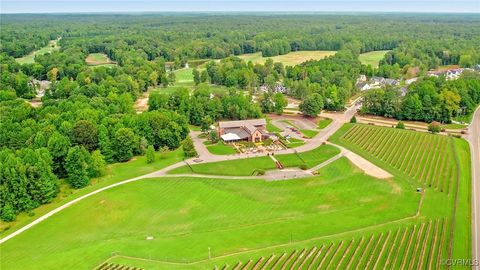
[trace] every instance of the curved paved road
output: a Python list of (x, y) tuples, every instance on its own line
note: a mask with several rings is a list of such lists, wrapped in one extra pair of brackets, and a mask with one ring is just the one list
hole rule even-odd
[[(472, 171), (472, 239), (472, 259), (476, 260), (477, 263), (480, 263), (480, 193), (480, 107), (478, 107), (474, 114), (472, 121), (469, 127), (468, 138), (470, 145), (471, 149)], [(480, 266), (476, 265), (473, 269), (480, 270)]]

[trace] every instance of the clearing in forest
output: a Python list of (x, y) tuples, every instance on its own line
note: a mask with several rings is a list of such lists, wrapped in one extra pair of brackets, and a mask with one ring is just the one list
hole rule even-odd
[(385, 55), (390, 50), (383, 50), (379, 51), (373, 51), (365, 53), (360, 54), (359, 59), (363, 65), (370, 65), (373, 67), (378, 67), (380, 61)]
[(34, 51), (27, 55), (19, 58), (14, 59), (19, 63), (22, 64), (30, 64), (35, 63), (35, 56), (39, 55), (43, 55), (48, 53), (52, 53), (52, 52), (60, 49), (60, 47), (57, 43), (60, 39), (61, 38), (49, 41), (48, 45), (38, 50)]
[(337, 52), (335, 51), (297, 51), (295, 52), (291, 52), (284, 55), (280, 55), (271, 57), (263, 57), (261, 52), (256, 53), (239, 55), (238, 57), (242, 59), (247, 62), (251, 61), (254, 63), (259, 63), (263, 64), (266, 60), (266, 59), (271, 58), (275, 62), (280, 62), (287, 66), (294, 66), (300, 64), (309, 60), (320, 60), (333, 55)]
[(100, 66), (111, 67), (116, 65), (116, 62), (111, 60), (106, 54), (102, 53), (92, 53), (88, 55), (85, 61), (86, 61), (87, 65), (92, 66)]

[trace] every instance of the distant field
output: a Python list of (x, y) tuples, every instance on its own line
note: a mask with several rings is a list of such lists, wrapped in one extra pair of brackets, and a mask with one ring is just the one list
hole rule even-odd
[(31, 64), (35, 62), (34, 58), (35, 58), (36, 55), (41, 55), (55, 51), (60, 49), (60, 47), (58, 44), (58, 40), (51, 40), (48, 45), (25, 56), (20, 58), (15, 59), (18, 63), (23, 64)]
[(379, 62), (385, 55), (389, 50), (384, 50), (382, 51), (374, 51), (361, 54), (360, 53), (359, 60), (365, 65), (370, 65), (373, 67), (378, 67), (379, 63)]
[(193, 76), (193, 68), (183, 68), (174, 71), (175, 75), (176, 82), (177, 84), (188, 85), (193, 85), (194, 81)]
[(248, 62), (249, 61), (262, 64), (267, 60), (265, 59), (271, 58), (275, 62), (280, 62), (287, 66), (292, 66), (300, 64), (309, 60), (319, 60), (329, 56), (334, 55), (337, 51), (298, 51), (296, 52), (291, 52), (287, 54), (271, 57), (262, 57), (261, 52), (250, 54), (245, 54), (237, 56)]
[(92, 53), (88, 55), (85, 61), (86, 61), (87, 65), (92, 66), (96, 66), (96, 67), (100, 66), (111, 67), (116, 66), (116, 63), (110, 59), (109, 59), (107, 55), (102, 53)]

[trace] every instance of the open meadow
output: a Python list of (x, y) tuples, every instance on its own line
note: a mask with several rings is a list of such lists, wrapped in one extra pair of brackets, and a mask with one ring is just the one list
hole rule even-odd
[(389, 50), (384, 50), (380, 51), (373, 51), (365, 53), (360, 54), (359, 59), (363, 65), (370, 65), (375, 68), (376, 67), (378, 67), (380, 60), (383, 59), (383, 58), (388, 51)]
[(300, 64), (309, 60), (318, 60), (326, 58), (326, 57), (334, 55), (337, 51), (297, 51), (295, 52), (291, 52), (284, 55), (280, 55), (271, 57), (263, 57), (261, 52), (256, 53), (239, 55), (238, 57), (242, 59), (247, 62), (251, 61), (254, 63), (259, 63), (263, 64), (266, 60), (266, 59), (271, 58), (275, 62), (280, 62), (287, 66), (294, 66)]

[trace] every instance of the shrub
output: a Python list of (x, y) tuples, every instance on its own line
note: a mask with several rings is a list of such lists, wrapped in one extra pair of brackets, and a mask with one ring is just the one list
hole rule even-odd
[(6, 204), (3, 208), (0, 214), (1, 221), (2, 220), (6, 222), (10, 222), (15, 220), (16, 214), (15, 216), (15, 211), (11, 205), (10, 204)]
[(428, 125), (428, 131), (432, 133), (439, 133), (441, 131), (441, 127), (439, 122), (434, 121), (432, 122)]
[(219, 137), (217, 132), (214, 130), (212, 130), (209, 134), (209, 140), (213, 143), (217, 143), (219, 141)]
[(197, 156), (197, 153), (195, 149), (192, 141), (190, 137), (186, 136), (188, 137), (182, 142), (182, 145), (184, 152), (185, 157), (193, 157)]
[(302, 164), (298, 167), (302, 170), (307, 170), (308, 168), (309, 167), (305, 164)]
[(148, 164), (151, 163), (153, 163), (155, 160), (155, 153), (154, 153), (155, 151), (153, 146), (151, 145), (150, 144), (147, 148), (146, 153), (146, 160)]
[(350, 119), (350, 123), (357, 123), (357, 120), (355, 116), (354, 116)]
[(405, 126), (403, 122), (401, 121), (399, 121), (396, 126), (397, 129), (405, 129)]

